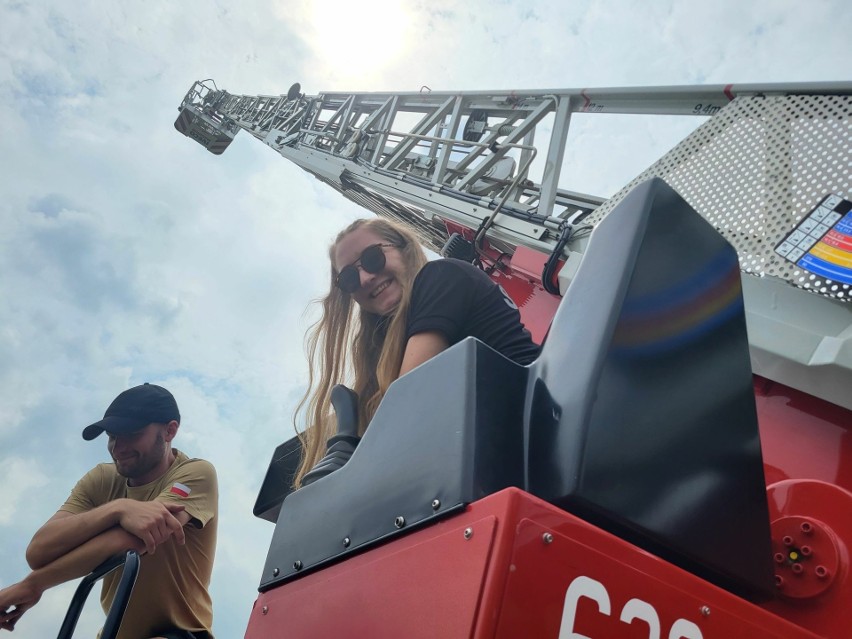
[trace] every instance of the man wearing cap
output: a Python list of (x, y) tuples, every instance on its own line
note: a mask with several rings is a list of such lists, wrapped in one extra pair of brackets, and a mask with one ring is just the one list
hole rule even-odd
[[(212, 604), (208, 591), (216, 544), (218, 491), (215, 470), (208, 461), (193, 459), (171, 446), (181, 421), (176, 401), (167, 389), (147, 383), (122, 392), (107, 409), (103, 419), (83, 429), (83, 438), (90, 441), (106, 431), (108, 438), (107, 448), (114, 463), (99, 464), (78, 481), (64, 505), (34, 536), (25, 554), (32, 571), (24, 580), (0, 591), (0, 629), (13, 630), (20, 616), (36, 603), (47, 588), (86, 575), (106, 559), (131, 549), (143, 554), (139, 575), (118, 635), (118, 639), (212, 639)], [(116, 570), (104, 579), (101, 601), (104, 611), (109, 610), (120, 576)]]

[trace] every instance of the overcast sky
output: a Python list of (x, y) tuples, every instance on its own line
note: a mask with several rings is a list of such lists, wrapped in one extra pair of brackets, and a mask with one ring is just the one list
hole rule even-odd
[[(212, 588), (217, 638), (243, 637), (273, 526), (250, 513), (274, 446), (292, 436), (292, 409), (304, 389), (303, 312), (327, 279), (326, 247), (338, 229), (364, 213), (245, 133), (219, 158), (173, 130), (178, 105), (193, 80), (210, 78), (234, 93), (278, 95), (298, 80), (305, 92), (356, 90), (468, 90), (849, 80), (851, 13), (845, 0), (587, 1), (437, 0), (400, 2), (174, 1), (0, 0), (0, 488), (0, 588), (25, 576), (24, 549), (35, 530), (61, 506), (76, 479), (107, 456), (104, 439), (85, 443), (79, 435), (123, 389), (149, 380), (174, 392), (184, 416), (176, 447), (214, 462), (220, 477), (220, 537)], [(662, 127), (635, 116), (579, 124), (572, 132), (562, 186), (605, 196), (615, 191), (700, 122), (671, 121)], [(25, 639), (55, 636), (74, 587), (52, 590), (20, 623), (14, 636)], [(77, 636), (93, 636), (102, 619), (93, 596)]]

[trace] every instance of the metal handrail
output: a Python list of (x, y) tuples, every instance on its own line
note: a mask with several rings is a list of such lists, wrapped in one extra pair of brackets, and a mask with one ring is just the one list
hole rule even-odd
[(123, 556), (117, 556), (107, 560), (94, 569), (91, 573), (84, 577), (78, 586), (62, 624), (57, 639), (70, 639), (75, 629), (85, 602), (94, 584), (119, 567), (124, 566), (122, 574), (100, 636), (101, 639), (115, 639), (119, 629), (139, 572), (140, 562), (139, 555), (131, 549)]

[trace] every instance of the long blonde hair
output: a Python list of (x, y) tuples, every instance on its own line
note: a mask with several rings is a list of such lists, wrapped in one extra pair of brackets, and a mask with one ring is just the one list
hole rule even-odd
[[(309, 330), (306, 341), (309, 370), (308, 388), (298, 405), (294, 422), (298, 433), (298, 416), (305, 407), (307, 427), (299, 436), (302, 446), (302, 460), (294, 482), (298, 487), (304, 475), (325, 455), (326, 441), (336, 433), (337, 427), (330, 401), (331, 388), (338, 383), (349, 384), (358, 395), (359, 435), (363, 435), (388, 387), (398, 377), (406, 343), (406, 324), (413, 280), (427, 259), (415, 236), (405, 228), (382, 218), (358, 219), (340, 232), (329, 249), (330, 271), (329, 293), (319, 301), (322, 306), (322, 316)], [(350, 233), (361, 228), (371, 231), (400, 251), (405, 269), (399, 280), (402, 290), (401, 300), (389, 319), (364, 311), (336, 286), (338, 273), (334, 264), (335, 250), (340, 241)], [(382, 330), (381, 323), (387, 323), (386, 331)]]

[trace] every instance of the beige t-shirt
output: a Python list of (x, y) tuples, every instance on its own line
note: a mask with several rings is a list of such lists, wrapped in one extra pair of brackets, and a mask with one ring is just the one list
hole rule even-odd
[[(193, 519), (184, 527), (186, 542), (182, 547), (172, 539), (157, 547), (156, 553), (142, 556), (139, 574), (119, 631), (117, 639), (146, 639), (172, 628), (212, 632), (212, 602), (208, 592), (216, 545), (218, 492), (215, 468), (205, 460), (189, 458), (183, 453), (173, 448), (176, 455), (174, 463), (162, 477), (146, 485), (130, 487), (112, 463), (100, 464), (81, 478), (60, 510), (77, 515), (119, 498), (177, 503), (185, 506), (185, 510)], [(104, 612), (108, 611), (120, 578), (119, 569), (104, 578), (101, 601)]]

